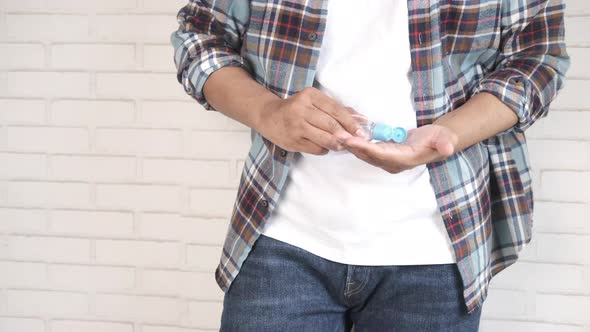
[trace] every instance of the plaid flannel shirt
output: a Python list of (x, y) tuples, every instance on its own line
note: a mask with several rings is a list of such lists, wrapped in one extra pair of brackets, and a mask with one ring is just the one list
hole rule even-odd
[[(474, 94), (480, 92), (492, 93), (516, 113), (520, 120), (512, 128), (457, 152), (446, 160), (427, 164), (438, 205), (453, 246), (464, 288), (464, 302), (469, 313), (484, 303), (491, 278), (517, 260), (520, 252), (531, 241), (533, 208), (530, 165), (524, 131), (538, 119), (547, 115), (550, 103), (565, 84), (565, 74), (570, 64), (564, 41), (564, 0), (408, 0), (409, 33), (413, 86), (413, 97), (417, 126), (429, 124), (444, 114), (457, 108)], [(191, 0), (178, 11), (179, 28), (170, 35), (178, 81), (188, 94), (208, 111), (215, 111), (204, 98), (202, 88), (209, 74), (225, 66), (239, 66), (247, 70), (256, 81), (280, 97), (285, 99), (308, 86), (312, 86), (327, 17), (327, 0), (292, 1), (288, 0)], [(285, 151), (252, 129), (251, 134), (252, 146), (246, 158), (230, 222), (215, 277), (220, 289), (227, 291), (277, 203), (296, 152)]]

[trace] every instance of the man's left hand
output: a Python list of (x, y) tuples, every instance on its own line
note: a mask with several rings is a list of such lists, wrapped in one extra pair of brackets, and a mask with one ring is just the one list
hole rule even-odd
[(422, 164), (443, 160), (454, 154), (458, 141), (458, 136), (448, 128), (437, 124), (431, 124), (411, 129), (407, 133), (407, 138), (403, 143), (387, 142), (379, 142), (373, 143), (366, 141), (361, 137), (353, 136), (343, 141), (344, 148), (352, 153), (357, 157), (371, 164), (379, 167), (390, 173), (398, 173), (412, 168)]

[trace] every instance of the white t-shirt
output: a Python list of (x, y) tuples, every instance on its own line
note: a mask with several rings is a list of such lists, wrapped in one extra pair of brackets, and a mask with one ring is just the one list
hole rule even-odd
[[(456, 263), (450, 241), (437, 205), (428, 170), (424, 164), (397, 174), (389, 173), (358, 158), (349, 151), (331, 151), (321, 156), (301, 152), (292, 163), (284, 190), (262, 233), (270, 237), (299, 247), (324, 258), (341, 263), (361, 265), (404, 265)], [(416, 117), (411, 98), (409, 34), (406, 1), (376, 0), (362, 2), (350, 0), (334, 0), (328, 2), (328, 16), (314, 86), (333, 98), (374, 120), (409, 129), (416, 128)]]

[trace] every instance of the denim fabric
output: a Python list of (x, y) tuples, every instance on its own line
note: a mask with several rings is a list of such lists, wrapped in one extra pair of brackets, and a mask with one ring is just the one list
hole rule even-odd
[(232, 285), (225, 293), (220, 332), (243, 331), (351, 331), (355, 332), (368, 331), (454, 331), (478, 331), (481, 312), (481, 307), (468, 315), (462, 294), (462, 285), (457, 264), (369, 266), (343, 264), (325, 259), (303, 249), (261, 234)]

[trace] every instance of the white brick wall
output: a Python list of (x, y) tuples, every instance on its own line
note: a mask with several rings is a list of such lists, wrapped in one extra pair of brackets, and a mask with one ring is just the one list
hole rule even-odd
[[(0, 0), (0, 209), (0, 332), (169, 332), (210, 331), (218, 329), (222, 297), (212, 275), (220, 253), (243, 162), (249, 146), (249, 128), (215, 112), (205, 112), (188, 97), (176, 81), (169, 35), (176, 26), (175, 13), (186, 1), (132, 0)], [(534, 176), (536, 211), (533, 242), (519, 262), (495, 277), (484, 309), (482, 331), (543, 331), (590, 332), (590, 130), (590, 61), (590, 1), (568, 0), (567, 39), (573, 63), (567, 87), (552, 107), (551, 113), (528, 131)]]

